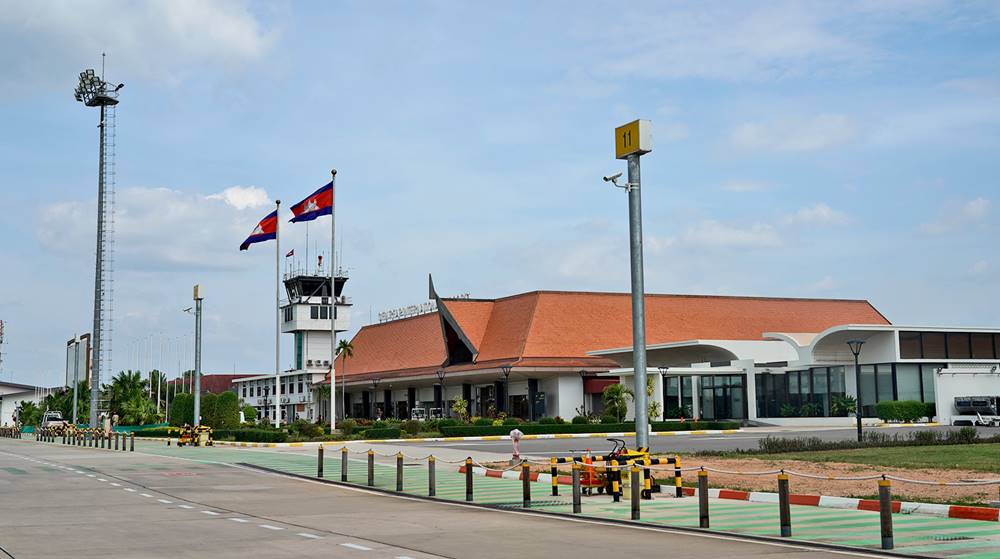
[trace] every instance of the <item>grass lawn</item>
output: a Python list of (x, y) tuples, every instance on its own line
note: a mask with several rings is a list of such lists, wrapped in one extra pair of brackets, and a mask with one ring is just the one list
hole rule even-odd
[(776, 460), (799, 460), (817, 462), (839, 462), (905, 468), (923, 468), (960, 469), (996, 473), (1000, 473), (1000, 444), (946, 445), (876, 448), (751, 455), (746, 457)]

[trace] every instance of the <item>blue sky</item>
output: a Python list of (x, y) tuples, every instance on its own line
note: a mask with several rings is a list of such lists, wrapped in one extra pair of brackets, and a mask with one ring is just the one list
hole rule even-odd
[[(357, 328), (384, 309), (423, 301), (429, 272), (442, 293), (490, 297), (537, 289), (627, 291), (627, 198), (599, 178), (625, 166), (613, 158), (612, 128), (638, 117), (652, 120), (654, 151), (642, 160), (647, 289), (651, 292), (866, 298), (896, 323), (1000, 326), (1000, 228), (996, 223), (1000, 193), (1000, 8), (994, 2), (906, 2), (630, 3), (544, 2), (485, 3), (431, 2), (92, 2), (3, 3), (0, 18), (0, 112), (7, 133), (0, 136), (0, 263), (0, 318), (8, 325), (2, 379), (45, 384), (60, 383), (65, 339), (90, 329), (96, 185), (96, 113), (72, 101), (76, 75), (108, 53), (108, 78), (125, 82), (119, 114), (115, 369), (129, 366), (139, 338), (188, 345), (190, 285), (206, 286), (205, 370), (268, 371), (273, 364), (273, 244), (238, 253), (237, 247), (276, 196), (291, 204), (325, 182), (338, 167), (338, 221)], [(305, 255), (305, 226), (287, 227), (283, 247)], [(311, 244), (328, 245), (326, 218), (311, 227)], [(164, 362), (169, 372), (186, 356), (168, 348)]]

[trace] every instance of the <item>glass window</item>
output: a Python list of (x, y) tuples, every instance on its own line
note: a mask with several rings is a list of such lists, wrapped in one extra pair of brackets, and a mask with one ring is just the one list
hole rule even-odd
[(311, 306), (310, 309), (310, 315), (311, 319), (318, 319), (319, 317), (319, 307), (317, 306)]
[(888, 364), (877, 365), (877, 401), (895, 400), (892, 370), (892, 365)]
[(970, 338), (968, 333), (957, 333), (951, 332), (947, 334), (947, 342), (948, 358), (953, 359), (968, 359), (971, 357), (970, 352)]
[(945, 337), (944, 333), (936, 332), (923, 332), (922, 337), (923, 358), (928, 359), (942, 359), (946, 358), (945, 347)]
[(846, 388), (844, 374), (845, 376), (845, 371), (844, 367), (833, 367), (829, 369), (830, 390), (831, 396), (844, 396), (846, 393)]
[(788, 381), (788, 403), (797, 408), (801, 405), (799, 389), (799, 371), (792, 371), (787, 373)]
[(921, 373), (923, 384), (923, 401), (928, 403), (935, 402), (934, 383), (934, 377), (936, 369), (941, 368), (942, 364), (923, 364), (921, 367)]
[(828, 373), (826, 368), (817, 368), (812, 370), (813, 382), (813, 389), (812, 402), (820, 405), (823, 411), (822, 416), (826, 417), (830, 417), (830, 404), (828, 380)]
[(902, 331), (899, 334), (900, 355), (902, 359), (917, 359), (921, 358), (920, 332)]
[(682, 405), (689, 414), (694, 413), (692, 412), (694, 389), (694, 377), (689, 376), (681, 377), (681, 401)]
[(896, 364), (896, 376), (898, 400), (910, 400), (923, 401), (923, 394), (921, 388), (921, 377), (919, 365), (913, 364)]
[(861, 367), (861, 394), (860, 401), (863, 406), (873, 406), (876, 401), (875, 367), (870, 365), (865, 365)]
[(319, 318), (324, 320), (329, 319), (329, 307), (325, 306), (321, 307), (320, 306), (320, 311)]
[(300, 381), (298, 384), (298, 393), (303, 393), (303, 383)]
[(972, 354), (973, 359), (995, 359), (992, 337), (990, 334), (975, 333), (971, 334)]

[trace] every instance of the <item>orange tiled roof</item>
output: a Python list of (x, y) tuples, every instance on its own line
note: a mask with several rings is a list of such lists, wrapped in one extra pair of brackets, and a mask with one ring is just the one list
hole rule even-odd
[[(535, 291), (492, 300), (441, 299), (441, 303), (450, 314), (478, 354), (475, 363), (453, 364), (448, 370), (469, 370), (513, 363), (524, 366), (557, 367), (614, 366), (612, 361), (587, 355), (588, 351), (631, 346), (631, 298), (625, 293)], [(761, 340), (764, 331), (819, 332), (831, 326), (842, 324), (890, 324), (867, 300), (847, 300), (650, 294), (646, 296), (647, 344), (701, 339)], [(363, 327), (353, 339), (354, 356), (345, 363), (342, 356), (337, 359), (337, 374), (407, 376), (414, 374), (431, 374), (445, 362), (447, 355), (439, 312)]]

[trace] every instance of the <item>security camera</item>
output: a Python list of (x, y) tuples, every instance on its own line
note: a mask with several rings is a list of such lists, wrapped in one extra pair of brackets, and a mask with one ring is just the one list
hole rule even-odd
[(618, 173), (608, 176), (604, 176), (603, 179), (606, 182), (613, 182), (617, 179), (622, 176), (623, 172), (618, 172)]

